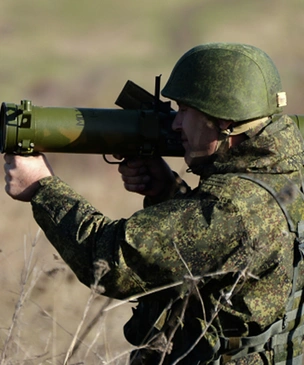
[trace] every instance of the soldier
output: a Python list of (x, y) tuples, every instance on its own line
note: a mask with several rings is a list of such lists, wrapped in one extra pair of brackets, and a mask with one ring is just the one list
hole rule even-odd
[(124, 330), (127, 341), (140, 348), (131, 355), (131, 364), (269, 364), (300, 359), (302, 351), (301, 300), (302, 276), (296, 274), (302, 268), (297, 243), (301, 242), (304, 212), (302, 193), (303, 156), (304, 146), (299, 130), (287, 115), (277, 115), (286, 103), (286, 96), (281, 87), (280, 76), (271, 59), (260, 49), (245, 44), (211, 43), (195, 47), (182, 56), (175, 66), (161, 94), (178, 102), (178, 112), (173, 124), (173, 129), (180, 132), (189, 171), (200, 176), (199, 186), (192, 191), (160, 157), (124, 159), (119, 168), (126, 189), (144, 195), (144, 208), (127, 219), (113, 221), (94, 208), (54, 174), (44, 155), (28, 157), (5, 155), (6, 191), (13, 199), (31, 202), (34, 216), (50, 241), (83, 283), (89, 286), (97, 280), (104, 290), (103, 295), (120, 299), (138, 295), (138, 305)]

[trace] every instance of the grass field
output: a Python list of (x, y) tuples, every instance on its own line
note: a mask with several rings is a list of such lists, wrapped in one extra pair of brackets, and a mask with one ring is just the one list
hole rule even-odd
[[(128, 78), (152, 92), (154, 88), (154, 76), (161, 74), (165, 83), (175, 62), (186, 50), (200, 43), (219, 41), (243, 42), (255, 45), (265, 50), (278, 66), (288, 98), (287, 112), (291, 114), (304, 114), (303, 101), (304, 75), (304, 2), (300, 0), (180, 0), (154, 1), (116, 0), (70, 1), (33, 0), (26, 2), (19, 0), (1, 0), (0, 5), (0, 101), (18, 103), (22, 99), (31, 99), (35, 105), (56, 106), (77, 106), (103, 108), (114, 107), (115, 99)], [(68, 364), (99, 364), (103, 363), (125, 364), (127, 360), (123, 355), (129, 348), (122, 336), (122, 326), (131, 313), (129, 304), (110, 302), (115, 308), (104, 311), (103, 306), (108, 304), (106, 298), (92, 296), (89, 289), (80, 284), (41, 233), (36, 237), (38, 229), (31, 215), (31, 209), (28, 204), (12, 201), (4, 192), (3, 169), (0, 169), (0, 282), (1, 286), (0, 309), (0, 364), (62, 364), (73, 344), (75, 350)], [(56, 173), (90, 201), (95, 206), (111, 218), (127, 217), (142, 206), (142, 199), (124, 191), (115, 167), (107, 165), (99, 155), (54, 155), (49, 156)], [(185, 169), (183, 161), (176, 159), (167, 159), (176, 170), (183, 173)], [(183, 174), (192, 186), (197, 180)], [(75, 333), (82, 342), (75, 341)], [(88, 315), (83, 319), (86, 309)]]

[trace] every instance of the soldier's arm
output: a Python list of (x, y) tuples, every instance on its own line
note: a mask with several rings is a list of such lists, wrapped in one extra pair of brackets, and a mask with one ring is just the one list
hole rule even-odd
[[(246, 245), (241, 248), (240, 243), (244, 233), (244, 227), (240, 224), (241, 218), (235, 209), (213, 209), (211, 222), (204, 214), (213, 207), (207, 201), (207, 211), (203, 210), (201, 199), (171, 199), (159, 204), (151, 206), (136, 213), (128, 219), (114, 221), (106, 217), (59, 179), (43, 169), (46, 163), (39, 158), (33, 160), (23, 157), (22, 161), (31, 161), (30, 170), (44, 171), (46, 177), (35, 182), (35, 192), (31, 201), (35, 218), (51, 242), (82, 282), (89, 286), (95, 281), (96, 265), (108, 265), (110, 271), (101, 279), (106, 295), (120, 298), (182, 280), (185, 275), (202, 275), (206, 272), (216, 269), (218, 264), (232, 252), (247, 249)], [(18, 194), (18, 180), (20, 183), (20, 190), (24, 189), (22, 181), (27, 175), (32, 176), (23, 164), (15, 169), (6, 166), (8, 178), (7, 184), (10, 194)], [(17, 155), (15, 163), (21, 157)]]
[[(111, 220), (95, 209), (91, 205), (57, 177), (48, 177), (39, 181), (40, 187), (32, 201), (33, 210), (35, 218), (53, 245), (83, 283), (89, 285), (93, 283), (96, 264), (100, 263), (108, 265), (110, 270), (101, 280), (106, 295), (118, 298), (122, 298), (154, 288), (183, 280), (185, 275), (201, 275), (210, 270), (215, 270), (219, 262), (227, 255), (237, 249), (239, 244), (238, 235), (244, 234), (235, 229), (240, 227), (239, 218), (234, 212), (217, 211), (217, 229), (208, 224), (202, 212), (201, 201), (197, 199), (181, 199), (169, 200), (161, 204), (155, 205), (139, 211), (127, 220)], [(227, 219), (219, 219), (224, 214)]]

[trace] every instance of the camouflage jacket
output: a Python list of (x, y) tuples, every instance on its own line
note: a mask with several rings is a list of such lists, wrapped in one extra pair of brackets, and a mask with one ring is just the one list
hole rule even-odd
[[(283, 116), (273, 124), (269, 120), (261, 130), (248, 132), (248, 139), (194, 172), (201, 176), (199, 186), (193, 191), (182, 183), (178, 184), (175, 196), (153, 205), (145, 204), (145, 208), (137, 212), (128, 219), (112, 220), (102, 214), (57, 177), (45, 178), (40, 181), (40, 188), (32, 200), (34, 217), (50, 241), (83, 283), (89, 286), (97, 280), (105, 296), (121, 299), (140, 294), (139, 304), (132, 317), (125, 327), (126, 338), (135, 345), (148, 344), (145, 350), (137, 352), (134, 356), (133, 364), (158, 364), (162, 356), (166, 356), (163, 364), (172, 364), (176, 359), (181, 358), (180, 364), (206, 364), (216, 357), (219, 336), (231, 337), (253, 336), (268, 328), (274, 321), (283, 316), (292, 283), (294, 234), (290, 232), (284, 215), (280, 207), (268, 191), (252, 181), (242, 178), (240, 174), (256, 174), (267, 177), (269, 183), (274, 186), (279, 175), (287, 181), (281, 192), (286, 192), (286, 199), (292, 199), (291, 181), (300, 189), (303, 163), (303, 139), (292, 121), (287, 116)], [(237, 363), (255, 364), (271, 362), (271, 351), (260, 354), (251, 354)]]

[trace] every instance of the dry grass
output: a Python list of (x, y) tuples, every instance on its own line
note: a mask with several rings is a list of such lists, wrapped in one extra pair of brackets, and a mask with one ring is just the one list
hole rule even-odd
[[(75, 285), (75, 279), (62, 262), (55, 256), (53, 268), (41, 267), (37, 262), (38, 258), (39, 242), (38, 238), (31, 243), (24, 242), (24, 266), (21, 272), (20, 285), (13, 294), (14, 304), (11, 309), (11, 316), (5, 320), (8, 327), (2, 322), (1, 334), (2, 350), (0, 364), (68, 364), (79, 363), (102, 364), (111, 363), (111, 359), (116, 355), (116, 364), (124, 364), (127, 358), (122, 354), (130, 347), (117, 339), (117, 333), (113, 327), (123, 320), (125, 310), (116, 305), (114, 310), (105, 311), (111, 302), (97, 294), (95, 285), (89, 291)], [(116, 338), (119, 345), (119, 350), (107, 342), (109, 338)], [(113, 318), (107, 318), (108, 311)], [(73, 304), (73, 298), (77, 301)]]
[[(113, 107), (115, 100), (126, 80), (130, 79), (153, 92), (154, 76), (162, 73), (165, 82), (176, 59), (190, 47), (199, 43), (213, 41), (239, 41), (253, 44), (266, 50), (278, 65), (290, 101), (286, 112), (303, 114), (304, 54), (302, 43), (304, 32), (304, 6), (301, 0), (254, 0), (230, 0), (171, 0), (164, 2), (148, 2), (109, 0), (98, 2), (78, 2), (66, 0), (56, 2), (34, 0), (28, 3), (18, 0), (3, 0), (0, 4), (0, 29), (1, 61), (0, 65), (1, 101), (18, 103), (22, 99), (29, 98), (37, 105)], [(110, 311), (103, 311), (108, 299), (97, 296), (79, 282), (41, 234), (36, 240), (38, 228), (32, 218), (30, 206), (10, 200), (4, 193), (3, 173), (0, 169), (0, 204), (1, 208), (0, 231), (0, 282), (1, 286), (0, 315), (0, 343), (2, 364), (62, 364), (68, 353), (74, 353), (69, 364), (82, 363), (85, 357), (87, 364), (101, 364), (101, 358), (107, 362), (113, 358), (117, 364), (124, 364), (127, 358), (119, 356), (129, 349), (122, 335), (122, 326), (130, 315), (130, 305), (117, 302)], [(115, 167), (106, 165), (100, 156), (51, 155), (50, 159), (56, 172), (104, 213), (112, 218), (127, 217), (142, 206), (141, 198), (127, 193), (123, 189)], [(170, 163), (179, 171), (183, 168), (183, 162), (172, 159)], [(194, 185), (197, 179), (191, 179), (190, 183)]]

